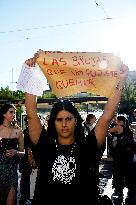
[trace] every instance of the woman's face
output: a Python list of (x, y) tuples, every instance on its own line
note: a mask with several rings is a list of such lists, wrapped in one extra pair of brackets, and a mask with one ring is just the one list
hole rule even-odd
[(15, 118), (15, 116), (16, 112), (14, 108), (9, 108), (9, 110), (3, 115), (4, 117), (4, 121), (7, 120), (5, 121), (12, 122)]
[(76, 120), (74, 116), (74, 115), (67, 111), (63, 110), (59, 112), (58, 113), (55, 120), (55, 126), (58, 136), (64, 138), (69, 138), (74, 136), (74, 132), (76, 124)]
[(96, 117), (94, 115), (94, 117), (90, 119), (90, 124), (92, 124), (96, 122)]
[(121, 120), (118, 120), (117, 118), (116, 123), (118, 125), (123, 126), (124, 124), (125, 123)]

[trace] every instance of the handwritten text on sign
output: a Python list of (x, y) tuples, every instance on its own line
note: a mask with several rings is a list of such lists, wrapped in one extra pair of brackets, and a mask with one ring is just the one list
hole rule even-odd
[(125, 71), (121, 67), (121, 59), (113, 54), (106, 53), (90, 52), (50, 52), (44, 51), (39, 53), (37, 60), (37, 62), (41, 68), (43, 72), (50, 84), (53, 90), (57, 97), (61, 97), (68, 96), (81, 92), (90, 92), (95, 94), (102, 95), (108, 97), (117, 83), (120, 77)]

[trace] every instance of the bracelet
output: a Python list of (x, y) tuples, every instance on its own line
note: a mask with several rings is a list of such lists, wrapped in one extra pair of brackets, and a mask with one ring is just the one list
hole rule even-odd
[(116, 89), (119, 91), (122, 89), (118, 87), (120, 86), (116, 86)]
[(120, 86), (120, 84), (120, 80), (116, 86), (116, 88), (119, 92), (120, 91), (123, 89), (121, 88), (120, 88), (119, 84)]

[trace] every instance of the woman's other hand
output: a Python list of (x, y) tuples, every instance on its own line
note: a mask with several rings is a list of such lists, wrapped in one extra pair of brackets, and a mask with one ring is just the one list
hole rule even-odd
[(16, 155), (17, 154), (17, 150), (13, 149), (9, 149), (11, 150), (6, 150), (6, 156), (8, 157), (12, 157)]
[(25, 61), (25, 62), (28, 66), (33, 67), (36, 65), (36, 57), (32, 57), (34, 58), (31, 58)]
[(118, 83), (116, 87), (116, 89), (121, 90), (122, 90), (126, 82), (128, 75), (129, 69), (125, 64), (121, 64), (120, 71), (120, 81)]
[(40, 53), (45, 52), (43, 50), (39, 49), (34, 55), (34, 57), (27, 60), (25, 62), (28, 66), (33, 67), (36, 65), (37, 58), (38, 58)]

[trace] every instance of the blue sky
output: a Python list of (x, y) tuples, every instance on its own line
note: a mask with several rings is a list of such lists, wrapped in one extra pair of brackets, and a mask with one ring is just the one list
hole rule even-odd
[(129, 66), (129, 70), (136, 70), (135, 52), (136, 48), (136, 0), (101, 0), (97, 1), (89, 0), (33, 0), (0, 0), (0, 75), (0, 86), (5, 87), (8, 85), (12, 89), (16, 89), (16, 85), (23, 62), (30, 57), (32, 57), (35, 52), (40, 49), (46, 50), (77, 51), (100, 52), (113, 52), (120, 55), (124, 63)]

